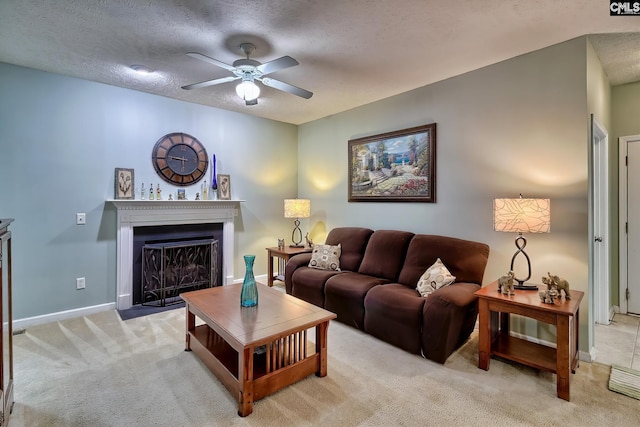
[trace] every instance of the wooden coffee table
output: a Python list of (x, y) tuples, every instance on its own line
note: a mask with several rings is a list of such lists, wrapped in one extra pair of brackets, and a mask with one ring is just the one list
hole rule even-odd
[[(488, 370), (492, 354), (542, 370), (557, 373), (557, 397), (570, 401), (570, 373), (574, 373), (578, 363), (579, 309), (584, 293), (580, 291), (570, 290), (571, 299), (559, 298), (554, 305), (541, 302), (537, 291), (515, 290), (515, 295), (504, 295), (497, 291), (497, 281), (475, 292), (479, 299), (479, 368)], [(510, 314), (520, 315), (556, 326), (557, 338), (556, 348), (536, 343), (510, 335)], [(546, 286), (539, 285), (540, 289), (546, 289)]]
[[(243, 417), (251, 414), (254, 402), (314, 373), (321, 378), (327, 375), (327, 333), (330, 320), (336, 318), (335, 314), (272, 288), (258, 284), (259, 304), (254, 307), (244, 308), (240, 306), (240, 296), (242, 284), (234, 284), (180, 294), (186, 303), (186, 350), (194, 352), (238, 400), (238, 414)], [(307, 331), (315, 327), (315, 347), (307, 342)], [(196, 327), (195, 316), (205, 323)]]

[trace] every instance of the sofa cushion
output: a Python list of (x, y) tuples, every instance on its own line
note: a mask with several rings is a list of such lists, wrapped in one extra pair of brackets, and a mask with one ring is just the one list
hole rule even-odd
[(338, 321), (349, 325), (358, 329), (364, 329), (364, 302), (365, 296), (373, 287), (389, 282), (387, 280), (354, 272), (344, 272), (344, 273), (330, 277), (325, 284), (325, 304), (324, 308), (336, 314)]
[(458, 282), (449, 286), (443, 287), (434, 292), (426, 299), (422, 298), (425, 302), (423, 309), (422, 349), (424, 357), (439, 363), (444, 363), (448, 357), (454, 351), (468, 339), (474, 329), (478, 313), (478, 305), (477, 298), (474, 293), (480, 289), (480, 285)]
[(416, 289), (422, 297), (428, 297), (432, 292), (445, 286), (449, 285), (455, 281), (456, 277), (452, 275), (443, 263), (439, 257), (436, 262), (428, 268), (418, 281)]
[(420, 354), (421, 350), (423, 315), (423, 309), (426, 299), (421, 297), (416, 291), (400, 284), (394, 283), (374, 287), (366, 294), (364, 302), (365, 311), (364, 328), (366, 332), (384, 341), (415, 354)]
[[(372, 234), (367, 245), (362, 262), (358, 271), (359, 273), (375, 277), (385, 278), (391, 281), (396, 281), (403, 264), (405, 255), (410, 242), (414, 234), (409, 232), (390, 230), (378, 230)], [(427, 264), (421, 273), (427, 268)]]
[(483, 243), (442, 236), (417, 234), (412, 239), (406, 254), (403, 266), (397, 281), (415, 290), (418, 280), (427, 268), (440, 258), (452, 275), (456, 276), (456, 281), (481, 284), (489, 254), (489, 246)]
[(324, 290), (326, 281), (333, 276), (341, 273), (334, 270), (321, 270), (304, 266), (298, 268), (292, 273), (291, 280), (291, 295), (306, 301), (320, 307), (324, 307), (325, 301), (325, 294)]
[(341, 245), (339, 244), (335, 246), (331, 245), (314, 244), (311, 259), (308, 265), (309, 267), (324, 270), (333, 270), (340, 271), (340, 265)]
[(331, 230), (327, 236), (324, 244), (331, 245), (336, 245), (341, 244), (340, 268), (347, 271), (358, 271), (361, 262), (369, 239), (373, 232), (371, 229), (358, 227), (339, 227)]

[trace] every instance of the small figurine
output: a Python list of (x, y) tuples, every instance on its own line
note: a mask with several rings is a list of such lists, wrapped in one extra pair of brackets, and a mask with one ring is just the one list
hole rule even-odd
[(170, 192), (168, 200), (171, 200), (169, 201), (173, 200), (173, 196)]
[(514, 275), (513, 271), (508, 271), (507, 275), (503, 276), (498, 279), (498, 292), (508, 295), (515, 295), (514, 288)]
[(560, 278), (556, 275), (552, 275), (549, 271), (547, 277), (542, 276), (542, 280), (543, 284), (547, 285), (548, 290), (554, 289), (556, 292), (559, 298), (564, 290), (565, 299), (571, 299), (569, 288), (569, 283), (564, 279)]
[(309, 237), (309, 233), (306, 233), (305, 237), (306, 243), (308, 248), (312, 248), (313, 246), (313, 242)]
[(541, 302), (549, 304), (555, 304), (555, 299), (559, 296), (557, 291), (554, 289), (548, 289), (550, 290), (539, 291), (539, 294)]
[(278, 248), (281, 250), (283, 250), (285, 245), (284, 239), (278, 239)]
[(196, 192), (196, 195), (195, 200), (200, 200), (200, 193), (198, 192)]

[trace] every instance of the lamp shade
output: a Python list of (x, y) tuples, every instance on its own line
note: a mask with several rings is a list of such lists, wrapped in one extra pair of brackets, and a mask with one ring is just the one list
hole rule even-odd
[(310, 217), (310, 199), (284, 199), (284, 218), (306, 218)]
[(246, 101), (250, 101), (255, 99), (259, 97), (260, 92), (260, 88), (251, 80), (244, 80), (239, 84), (238, 84), (236, 88), (236, 92), (238, 96)]
[(517, 198), (511, 199), (494, 199), (494, 230), (504, 232), (533, 233), (546, 233), (550, 232), (550, 199)]

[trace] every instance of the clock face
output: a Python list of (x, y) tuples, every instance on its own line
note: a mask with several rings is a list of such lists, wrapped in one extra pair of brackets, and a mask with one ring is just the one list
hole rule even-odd
[(164, 136), (158, 140), (153, 149), (152, 156), (152, 161), (154, 168), (161, 178), (172, 184), (180, 186), (185, 186), (193, 184), (199, 181), (205, 175), (208, 165), (208, 157), (205, 147), (194, 137), (184, 133), (172, 133)]

